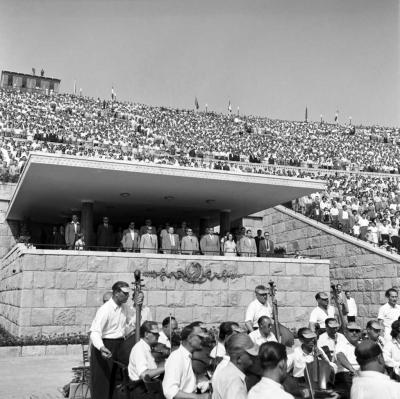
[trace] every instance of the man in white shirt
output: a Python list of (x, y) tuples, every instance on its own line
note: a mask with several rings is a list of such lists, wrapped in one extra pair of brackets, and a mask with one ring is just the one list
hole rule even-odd
[(202, 346), (202, 339), (208, 337), (199, 326), (190, 325), (183, 328), (181, 335), (182, 342), (180, 346), (177, 350), (173, 351), (166, 361), (164, 378), (162, 384), (164, 396), (168, 399), (209, 399), (209, 393), (199, 394), (194, 393), (197, 387), (195, 375), (192, 366), (192, 353), (201, 350)]
[(378, 320), (370, 320), (367, 322), (366, 329), (367, 335), (369, 340), (376, 342), (381, 348), (383, 352), (384, 349), (385, 342), (381, 334), (383, 328), (381, 324), (380, 324)]
[(316, 340), (317, 335), (308, 328), (300, 328), (298, 331), (298, 337), (301, 343), (301, 347), (296, 347), (292, 353), (288, 355), (287, 370), (292, 372), (292, 374), (299, 384), (304, 384), (305, 389), (305, 378), (304, 373), (306, 364), (314, 361), (314, 351), (316, 350), (319, 358), (326, 360), (331, 365), (331, 375), (327, 377), (332, 384), (334, 380), (334, 375), (337, 368), (336, 364), (330, 361), (324, 351), (318, 348), (315, 348)]
[(153, 378), (158, 376), (164, 372), (164, 367), (162, 366), (158, 367), (151, 352), (151, 348), (157, 344), (159, 335), (158, 327), (156, 322), (146, 321), (140, 328), (140, 335), (141, 339), (134, 346), (131, 351), (129, 359), (128, 370), (129, 377), (133, 383), (132, 396), (138, 399), (146, 397), (147, 391), (143, 380), (145, 377), (149, 378)]
[(255, 288), (256, 299), (251, 302), (247, 308), (245, 318), (245, 324), (248, 331), (250, 332), (258, 328), (258, 321), (261, 316), (267, 316), (272, 318), (272, 309), (268, 301), (268, 289), (264, 285), (260, 285)]
[(345, 291), (345, 295), (347, 302), (348, 311), (347, 316), (347, 321), (350, 322), (355, 322), (357, 315), (357, 306), (355, 302), (355, 299), (350, 295), (350, 291)]
[(220, 324), (218, 339), (216, 340), (216, 344), (210, 353), (210, 357), (217, 360), (217, 362), (226, 356), (225, 342), (228, 340), (231, 335), (242, 332), (239, 327), (239, 325), (235, 322), (231, 322), (227, 321), (229, 322), (224, 322)]
[(378, 319), (382, 324), (384, 328), (384, 337), (386, 341), (390, 341), (391, 337), (390, 335), (392, 323), (400, 317), (400, 307), (397, 303), (398, 295), (398, 291), (394, 288), (389, 288), (385, 293), (385, 295), (388, 300), (386, 304), (380, 307), (378, 314)]
[(262, 399), (266, 398), (281, 399), (294, 399), (293, 396), (285, 391), (282, 385), (287, 376), (287, 355), (285, 346), (275, 342), (266, 342), (260, 348), (259, 353), (259, 357), (262, 373), (262, 377), (260, 381), (250, 389), (248, 396), (248, 399)]
[(216, 371), (213, 376), (212, 381), (213, 390), (212, 399), (247, 399), (247, 389), (245, 379), (246, 377), (245, 372), (253, 365), (253, 360), (258, 354), (258, 346), (253, 343), (247, 334), (233, 334), (226, 342), (226, 350), (230, 360), (224, 367), (218, 368), (218, 372)]
[(347, 324), (346, 335), (347, 340), (337, 344), (335, 348), (335, 353), (338, 365), (338, 369), (335, 380), (335, 387), (346, 392), (350, 391), (352, 383), (352, 379), (359, 369), (359, 365), (355, 355), (355, 350), (360, 341), (361, 329), (355, 322), (351, 322)]
[(167, 348), (171, 349), (171, 338), (176, 332), (178, 328), (178, 324), (175, 318), (171, 316), (166, 318), (162, 321), (162, 330), (161, 330), (159, 335), (158, 342), (164, 344)]
[(315, 296), (316, 301), (317, 299), (318, 306), (311, 311), (309, 322), (309, 326), (311, 330), (315, 332), (319, 330), (325, 331), (324, 325), (327, 318), (335, 318), (335, 310), (333, 306), (329, 305), (329, 295), (325, 292), (318, 292)]
[(259, 328), (249, 333), (249, 336), (254, 343), (259, 346), (265, 342), (278, 342), (272, 330), (273, 323), (272, 319), (267, 316), (261, 316), (258, 320), (258, 324)]
[(112, 287), (113, 294), (111, 298), (99, 308), (93, 321), (90, 330), (90, 336), (92, 344), (90, 360), (91, 382), (90, 386), (91, 390), (91, 397), (98, 399), (108, 399), (112, 396), (115, 386), (115, 365), (111, 359), (116, 359), (119, 348), (124, 341), (125, 332), (130, 319), (128, 306), (126, 304), (129, 297), (130, 290), (128, 282), (118, 281)]
[(197, 237), (193, 235), (193, 231), (192, 228), (187, 228), (186, 232), (188, 232), (186, 236), (182, 238), (181, 245), (181, 253), (184, 254), (192, 255), (193, 254), (197, 254), (199, 250), (199, 243)]
[(360, 343), (355, 350), (356, 359), (360, 365), (361, 371), (359, 372), (359, 376), (354, 378), (351, 390), (351, 399), (374, 399), (379, 398), (392, 399), (396, 399), (400, 398), (400, 384), (397, 382), (390, 379), (389, 376), (385, 375), (385, 363), (383, 357), (381, 348), (373, 341), (366, 340)]
[(326, 332), (322, 333), (319, 337), (317, 343), (318, 348), (324, 351), (328, 356), (330, 361), (336, 361), (336, 346), (338, 345), (345, 344), (347, 341), (346, 337), (342, 334), (338, 332), (339, 324), (336, 319), (332, 318), (328, 318), (325, 322), (325, 326)]

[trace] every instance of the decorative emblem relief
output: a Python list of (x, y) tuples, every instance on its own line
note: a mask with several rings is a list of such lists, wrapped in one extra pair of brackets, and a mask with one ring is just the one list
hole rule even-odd
[(225, 269), (220, 273), (216, 273), (209, 269), (204, 269), (200, 263), (196, 262), (192, 262), (186, 266), (185, 269), (177, 269), (177, 271), (168, 272), (164, 267), (159, 271), (154, 271), (143, 272), (143, 276), (148, 277), (155, 278), (159, 277), (163, 281), (169, 279), (173, 277), (178, 280), (182, 280), (188, 283), (194, 283), (201, 284), (207, 281), (207, 280), (211, 281), (215, 279), (220, 280), (226, 281), (229, 279), (236, 279), (241, 277), (244, 275), (239, 273), (230, 272)]

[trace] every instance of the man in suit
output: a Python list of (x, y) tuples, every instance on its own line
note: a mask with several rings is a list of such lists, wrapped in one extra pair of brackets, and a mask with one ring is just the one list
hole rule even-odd
[(213, 255), (215, 256), (220, 255), (220, 241), (218, 236), (214, 234), (214, 229), (209, 227), (208, 232), (208, 233), (201, 238), (200, 243), (201, 250), (204, 255)]
[(168, 254), (174, 254), (179, 253), (180, 243), (179, 237), (178, 234), (174, 234), (174, 229), (173, 227), (169, 227), (166, 235), (163, 236), (162, 241), (162, 247), (163, 253)]
[(74, 249), (75, 242), (76, 242), (78, 238), (78, 234), (82, 233), (81, 232), (81, 229), (78, 217), (76, 214), (72, 215), (72, 220), (71, 222), (67, 224), (65, 231), (65, 241), (68, 249)]
[(176, 233), (179, 235), (180, 240), (181, 240), (186, 236), (187, 224), (184, 220), (181, 224), (181, 227), (177, 229)]
[(153, 235), (154, 234), (156, 233), (156, 229), (153, 225), (152, 227), (152, 221), (150, 219), (146, 219), (145, 221), (145, 225), (143, 227), (142, 225), (139, 232), (140, 236), (147, 234), (147, 228), (150, 227), (152, 228)]
[(97, 233), (97, 242), (98, 250), (102, 250), (109, 251), (114, 245), (114, 235), (113, 228), (114, 227), (109, 224), (109, 218), (105, 216), (103, 218), (103, 223), (98, 226)]
[(139, 234), (138, 230), (135, 230), (135, 224), (134, 222), (130, 222), (129, 227), (123, 231), (123, 234), (121, 242), (123, 249), (128, 252), (134, 252), (139, 249)]
[(246, 232), (246, 236), (241, 238), (239, 242), (238, 249), (240, 256), (247, 257), (256, 256), (257, 254), (257, 249), (255, 240), (252, 236), (252, 232), (249, 228)]
[(260, 254), (259, 251), (259, 247), (260, 241), (264, 240), (263, 236), (262, 235), (262, 230), (258, 229), (257, 231), (257, 235), (254, 239), (256, 244), (257, 251), (257, 255), (259, 258)]
[(181, 245), (181, 253), (183, 254), (187, 254), (189, 255), (198, 253), (199, 249), (199, 243), (197, 237), (193, 235), (193, 231), (191, 228), (187, 228), (186, 232), (188, 232), (186, 236), (182, 238)]
[(143, 253), (149, 253), (156, 254), (158, 250), (158, 242), (157, 235), (153, 233), (153, 228), (154, 227), (151, 226), (147, 227), (147, 232), (141, 236), (140, 241), (140, 252)]
[(261, 241), (259, 250), (260, 252), (260, 257), (268, 257), (274, 254), (274, 243), (269, 238), (269, 232), (265, 232), (264, 235), (264, 240)]

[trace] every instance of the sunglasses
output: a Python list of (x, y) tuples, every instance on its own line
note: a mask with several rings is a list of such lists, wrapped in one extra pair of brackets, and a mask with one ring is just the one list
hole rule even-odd
[(348, 331), (351, 333), (357, 333), (361, 330), (355, 329), (349, 329)]
[(129, 294), (129, 292), (127, 292), (120, 290), (120, 292), (126, 296), (130, 295)]

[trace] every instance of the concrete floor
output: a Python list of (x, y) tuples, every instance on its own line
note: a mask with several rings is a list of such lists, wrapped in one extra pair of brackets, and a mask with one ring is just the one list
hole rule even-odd
[(61, 356), (25, 357), (20, 357), (0, 359), (0, 399), (58, 399), (63, 397), (58, 389), (71, 381), (73, 374), (71, 368), (81, 365), (81, 355), (65, 355)]

